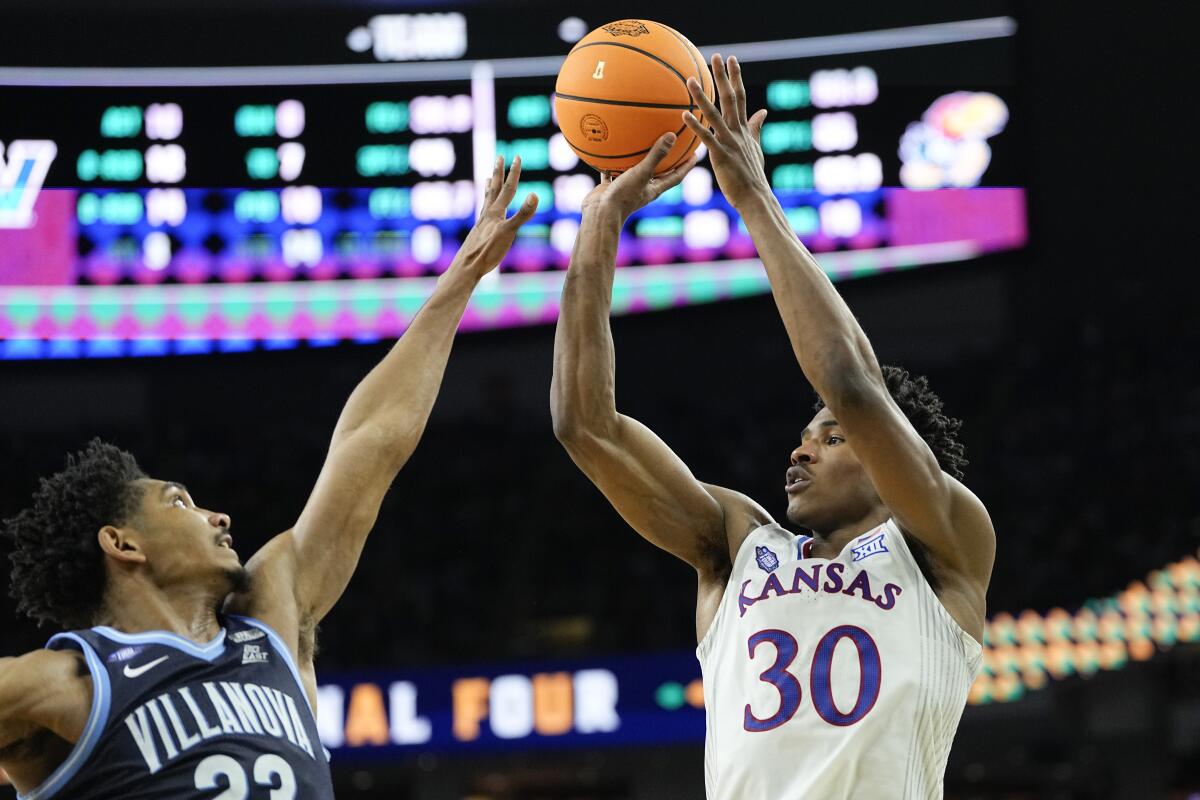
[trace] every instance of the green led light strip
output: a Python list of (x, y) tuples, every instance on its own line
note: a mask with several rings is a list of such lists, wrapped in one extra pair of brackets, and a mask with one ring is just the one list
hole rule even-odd
[[(228, 328), (216, 338), (246, 337), (246, 322), (255, 317), (259, 336), (286, 336), (298, 319), (309, 320), (312, 335), (336, 335), (336, 318), (348, 313), (355, 321), (356, 333), (375, 333), (378, 316), (386, 311), (398, 313), (401, 330), (434, 288), (436, 277), (345, 281), (143, 286), (32, 286), (0, 287), (0, 336), (11, 339), (79, 339), (78, 328), (85, 324), (91, 338), (214, 338), (205, 326), (217, 322)], [(617, 269), (614, 290), (613, 313), (678, 306), (763, 293), (770, 289), (759, 259)], [(506, 273), (487, 277), (473, 295), (467, 312), (474, 328), (503, 327), (541, 321), (557, 308), (565, 271), (534, 273)], [(966, 260), (980, 254), (971, 241), (818, 254), (822, 267), (835, 280), (933, 263)], [(171, 321), (170, 333), (164, 333), (164, 320)]]

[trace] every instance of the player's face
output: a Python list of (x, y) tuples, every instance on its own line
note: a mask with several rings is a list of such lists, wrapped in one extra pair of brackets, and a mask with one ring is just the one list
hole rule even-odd
[(243, 569), (229, 533), (231, 521), (228, 515), (199, 507), (182, 484), (149, 479), (142, 481), (143, 491), (139, 529), (144, 533), (139, 541), (155, 579), (161, 585), (207, 583), (211, 580), (215, 589), (222, 581), (229, 582), (230, 588), (240, 582)]
[(791, 467), (787, 470), (785, 488), (788, 499), (787, 517), (792, 523), (821, 532), (828, 532), (861, 519), (871, 513), (880, 500), (845, 434), (828, 408), (824, 408), (814, 416), (802, 433), (800, 445), (791, 453)]

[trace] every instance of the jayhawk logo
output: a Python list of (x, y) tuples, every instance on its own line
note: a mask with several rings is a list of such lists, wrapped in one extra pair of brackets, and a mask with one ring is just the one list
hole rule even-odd
[(771, 572), (778, 568), (780, 563), (778, 558), (773, 551), (764, 546), (756, 546), (756, 560), (761, 569), (767, 572)]
[(641, 22), (637, 20), (623, 20), (603, 26), (603, 30), (615, 37), (625, 36), (636, 37), (641, 35), (645, 35), (650, 33), (647, 27)]

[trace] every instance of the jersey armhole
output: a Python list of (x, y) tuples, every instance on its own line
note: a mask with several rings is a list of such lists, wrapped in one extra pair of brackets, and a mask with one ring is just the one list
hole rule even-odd
[[(228, 618), (235, 619), (260, 630), (266, 634), (273, 647), (280, 653), (293, 677), (300, 692), (300, 696), (305, 699), (305, 706), (308, 710), (316, 727), (316, 713), (309, 703), (306, 691), (296, 664), (286, 644), (275, 630), (264, 622), (254, 618), (239, 615), (227, 614)], [(331, 753), (322, 743), (322, 749), (326, 757), (327, 762), (331, 761)]]
[(107, 723), (111, 702), (111, 689), (107, 670), (91, 646), (81, 637), (73, 633), (64, 633), (53, 636), (47, 643), (47, 647), (57, 642), (68, 643), (79, 649), (83, 654), (93, 682), (92, 704), (83, 732), (65, 760), (39, 785), (27, 794), (17, 794), (18, 800), (47, 800), (67, 784), (87, 761), (95, 747)]
[(983, 645), (966, 631), (958, 621), (951, 614), (932, 587), (919, 567), (902, 530), (894, 518), (889, 518), (885, 524), (889, 533), (893, 534), (912, 566), (922, 591), (927, 592), (931, 598), (941, 618), (958, 637), (964, 646), (964, 656), (972, 660), (980, 658), (983, 651)]
[(275, 630), (265, 623), (255, 618), (231, 614), (227, 616), (231, 619), (235, 619), (260, 630), (267, 635), (268, 639), (278, 652), (279, 651), (303, 696), (307, 698), (307, 694), (305, 689), (297, 666), (287, 645)]
[(711, 642), (715, 637), (714, 631), (717, 627), (723, 611), (728, 601), (731, 586), (737, 573), (737, 566), (748, 543), (758, 531), (779, 524), (772, 521), (755, 527), (746, 535), (732, 561), (729, 578), (723, 591), (712, 621), (697, 645), (696, 650), (698, 659), (702, 661), (707, 655), (712, 646)]

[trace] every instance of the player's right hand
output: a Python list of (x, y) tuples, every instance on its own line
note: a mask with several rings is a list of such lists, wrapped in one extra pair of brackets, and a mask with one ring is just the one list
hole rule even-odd
[(764, 157), (759, 136), (767, 113), (763, 108), (747, 119), (746, 96), (739, 63), (733, 57), (727, 62), (714, 53), (711, 64), (720, 102), (720, 111), (705, 95), (696, 78), (688, 78), (688, 89), (694, 102), (702, 113), (706, 124), (702, 124), (691, 111), (682, 112), (684, 123), (698, 136), (706, 147), (718, 184), (726, 198), (736, 208), (759, 192), (769, 194), (771, 190), (764, 171)]
[(583, 209), (585, 214), (592, 209), (606, 209), (618, 215), (622, 223), (634, 212), (648, 204), (670, 189), (679, 184), (699, 160), (693, 155), (681, 165), (656, 177), (654, 171), (658, 165), (668, 154), (676, 140), (675, 133), (664, 133), (638, 164), (615, 177), (606, 172), (601, 173), (601, 181), (583, 200)]
[(521, 171), (521, 164), (519, 156), (515, 159), (506, 177), (504, 168), (504, 160), (502, 156), (496, 158), (493, 172), (485, 192), (482, 209), (474, 226), (464, 240), (449, 269), (467, 270), (478, 279), (497, 267), (509, 250), (520, 227), (534, 215), (538, 204), (537, 194), (531, 193), (526, 196), (514, 216), (507, 218), (507, 210), (516, 192)]

